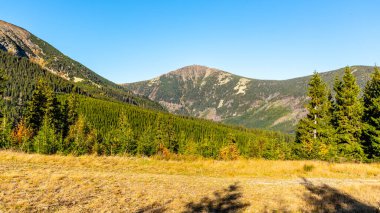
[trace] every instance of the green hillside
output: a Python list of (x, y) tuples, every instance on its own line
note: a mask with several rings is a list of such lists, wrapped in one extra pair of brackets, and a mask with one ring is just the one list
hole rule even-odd
[[(162, 110), (164, 109), (157, 103), (145, 98), (136, 96), (131, 92), (124, 88), (102, 77), (78, 62), (65, 55), (48, 43), (35, 36), (24, 29), (0, 20), (0, 50), (19, 57), (27, 59), (35, 64), (39, 65), (39, 67), (36, 66), (29, 69), (42, 69), (63, 79), (64, 79), (77, 86), (83, 91), (94, 96), (105, 98), (114, 99), (124, 102), (148, 108)], [(5, 59), (3, 52), (1, 56), (3, 61), (9, 60), (20, 60), (20, 63), (25, 64), (21, 59)], [(28, 95), (29, 93), (24, 91), (24, 95)], [(35, 71), (26, 71), (30, 73)], [(11, 62), (15, 64), (19, 62)], [(1, 66), (5, 66), (3, 62)], [(9, 66), (8, 66), (8, 73), (10, 68)]]
[[(20, 57), (11, 53), (0, 51), (0, 70), (4, 71), (7, 79), (5, 83), (4, 100), (6, 104), (2, 128), (0, 128), (0, 148), (8, 148), (17, 149), (28, 152), (36, 152), (48, 154), (58, 153), (89, 154), (94, 153), (112, 155), (116, 154), (145, 155), (154, 155), (160, 153), (180, 154), (219, 158), (224, 147), (229, 154), (229, 148), (236, 151), (238, 155), (249, 157), (263, 157), (271, 159), (287, 159), (292, 158), (291, 147), (294, 137), (290, 135), (270, 131), (249, 129), (222, 124), (202, 119), (174, 115), (158, 110), (153, 110), (143, 106), (155, 106), (150, 104), (155, 102), (133, 96), (129, 97), (137, 104), (131, 104), (106, 90), (66, 79), (49, 71), (26, 57)], [(78, 105), (77, 110), (78, 116), (75, 121), (68, 122), (67, 117), (71, 97), (77, 96)], [(42, 123), (32, 128), (27, 124), (32, 122), (30, 113), (41, 112), (41, 116), (37, 117)], [(44, 89), (41, 90), (39, 81), (42, 80)], [(46, 97), (39, 98), (35, 94), (41, 94)], [(53, 122), (52, 126), (46, 125), (48, 121)], [(56, 95), (59, 101), (53, 101)], [(54, 129), (57, 123), (59, 129)]]
[[(70, 142), (71, 145), (60, 145), (56, 144), (53, 153), (58, 151), (63, 153), (72, 152), (79, 154), (89, 153), (108, 154), (119, 154), (123, 153), (147, 155), (153, 155), (160, 151), (163, 147), (171, 153), (196, 155), (217, 158), (221, 149), (233, 143), (238, 149), (240, 154), (247, 157), (262, 157), (274, 159), (283, 158), (291, 158), (292, 154), (289, 145), (294, 140), (293, 136), (280, 133), (261, 130), (248, 129), (221, 124), (206, 120), (188, 117), (178, 116), (125, 103), (119, 100), (100, 94), (55, 75), (43, 69), (39, 65), (32, 63), (27, 58), (22, 58), (0, 51), (0, 70), (5, 70), (7, 78), (5, 90), (5, 102), (8, 107), (5, 114), (9, 126), (15, 132), (9, 135), (9, 130), (2, 128), (0, 132), (7, 131), (7, 139), (1, 139), (0, 147), (21, 149), (30, 152), (35, 149), (34, 138), (41, 134), (43, 127), (32, 135), (27, 136), (29, 131), (20, 134), (30, 139), (26, 140), (17, 139), (20, 129), (20, 125), (30, 110), (32, 95), (36, 90), (38, 81), (43, 79), (45, 88), (50, 88), (57, 95), (61, 106), (57, 106), (60, 111), (64, 112), (66, 101), (71, 94), (76, 93), (78, 97), (78, 114), (85, 119), (80, 120), (72, 128), (83, 128), (81, 143), (88, 143), (85, 149), (74, 142)], [(130, 148), (126, 148), (127, 141), (119, 141), (118, 136), (123, 137), (129, 135)], [(120, 132), (121, 127), (125, 128), (130, 133)], [(25, 146), (32, 147), (25, 150)]]
[[(158, 77), (148, 81), (124, 84), (125, 87), (138, 94), (148, 97), (166, 107), (169, 111), (177, 114), (186, 115), (203, 118), (230, 124), (239, 125), (251, 128), (261, 128), (265, 129), (278, 130), (289, 133), (294, 132), (298, 120), (306, 115), (305, 106), (307, 86), (310, 76), (286, 80), (261, 80), (248, 78), (239, 76), (220, 70), (203, 66), (194, 65), (185, 67)], [(357, 79), (359, 85), (363, 88), (373, 70), (373, 67), (365, 66), (351, 66), (353, 72)], [(331, 88), (336, 76), (340, 77), (344, 74), (342, 69), (321, 73), (321, 75)]]

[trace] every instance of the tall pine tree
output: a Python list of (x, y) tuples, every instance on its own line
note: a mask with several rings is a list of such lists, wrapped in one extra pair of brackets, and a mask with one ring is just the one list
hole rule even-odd
[(5, 70), (1, 69), (0, 70), (0, 148), (9, 146), (10, 142), (10, 138), (11, 126), (9, 120), (9, 119), (6, 115), (5, 110), (4, 95), (5, 85), (7, 78), (5, 72)]
[(26, 120), (27, 126), (31, 128), (34, 134), (36, 134), (42, 124), (43, 119), (44, 117), (46, 105), (46, 97), (45, 92), (46, 86), (45, 86), (43, 81), (39, 80), (32, 94), (32, 98), (31, 99), (28, 103), (25, 120)]
[(298, 125), (296, 135), (296, 141), (302, 144), (302, 150), (307, 158), (325, 158), (328, 153), (329, 148), (320, 149), (323, 147), (328, 147), (332, 146), (331, 136), (333, 135), (333, 129), (331, 125), (331, 102), (329, 99), (330, 92), (326, 84), (322, 79), (320, 75), (316, 71), (309, 82), (308, 86), (308, 92), (307, 94), (310, 99), (306, 107), (308, 111), (308, 113), (306, 117), (302, 119)]
[(361, 120), (363, 112), (363, 108), (361, 102), (359, 98), (360, 89), (357, 84), (356, 80), (349, 67), (346, 67), (344, 73), (343, 77), (343, 81), (336, 81), (334, 87), (336, 93), (335, 98), (335, 104), (333, 114), (333, 123), (336, 130), (336, 141), (338, 144), (338, 148), (341, 154), (346, 157), (362, 160), (364, 156), (364, 153), (360, 144), (361, 131), (363, 126)]
[(380, 158), (380, 73), (379, 69), (375, 66), (375, 70), (370, 81), (368, 81), (364, 91), (363, 98), (364, 108), (363, 121), (364, 125), (362, 138), (362, 142), (365, 152), (368, 156), (368, 158)]
[(60, 104), (57, 99), (56, 95), (54, 92), (51, 88), (45, 88), (46, 103), (45, 106), (45, 115), (47, 118), (49, 123), (54, 130), (56, 134), (62, 134), (63, 124), (61, 112), (62, 114), (62, 112)]
[(5, 75), (5, 70), (1, 69), (0, 70), (0, 118), (3, 118), (5, 113), (4, 95), (5, 88), (5, 84), (7, 80), (6, 73)]

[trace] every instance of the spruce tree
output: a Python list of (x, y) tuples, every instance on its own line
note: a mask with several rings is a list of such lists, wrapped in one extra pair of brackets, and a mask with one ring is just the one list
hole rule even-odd
[(12, 137), (11, 139), (12, 131), (12, 124), (10, 121), (8, 116), (4, 116), (1, 120), (0, 127), (0, 148), (10, 148), (12, 144)]
[(47, 118), (49, 123), (54, 130), (56, 134), (62, 134), (63, 124), (62, 117), (61, 112), (62, 114), (60, 103), (59, 103), (55, 94), (53, 90), (49, 88), (45, 88), (46, 103), (45, 106), (45, 115)]
[(26, 114), (26, 121), (27, 125), (31, 128), (35, 135), (38, 131), (42, 123), (44, 117), (46, 104), (46, 99), (45, 90), (46, 88), (43, 81), (39, 80), (32, 94), (32, 99), (28, 102)]
[(365, 152), (369, 158), (380, 158), (380, 71), (376, 66), (374, 72), (370, 81), (368, 81), (364, 91), (363, 98), (364, 107), (363, 120), (364, 125), (362, 137), (362, 144)]
[(168, 120), (168, 123), (166, 127), (166, 130), (168, 142), (168, 147), (170, 151), (174, 153), (178, 153), (179, 147), (178, 137), (177, 137), (174, 125), (174, 117), (172, 116), (170, 116)]
[(360, 89), (357, 84), (356, 80), (349, 67), (346, 67), (344, 73), (343, 77), (343, 81), (335, 81), (334, 89), (336, 93), (335, 98), (335, 102), (333, 114), (333, 123), (336, 130), (336, 141), (338, 144), (338, 148), (342, 155), (349, 158), (363, 159), (364, 153), (360, 144), (361, 131), (363, 126), (361, 120), (363, 112), (363, 108), (361, 102), (359, 98)]
[(77, 90), (74, 88), (69, 97), (67, 101), (68, 109), (68, 124), (71, 125), (75, 123), (78, 118), (78, 110), (77, 112), (79, 102), (78, 99), (78, 97), (75, 92)]
[(77, 121), (78, 117), (78, 98), (76, 94), (75, 93), (75, 89), (73, 89), (73, 90), (69, 96), (64, 103), (62, 107), (61, 117), (62, 123), (62, 133), (63, 137), (66, 137), (69, 131), (71, 125), (72, 125)]
[(71, 125), (70, 128), (68, 135), (65, 139), (64, 147), (63, 149), (67, 151), (65, 152), (70, 152), (77, 155), (88, 154), (92, 152), (96, 141), (96, 131), (92, 130), (87, 123), (86, 119), (82, 116), (79, 116), (75, 124)]
[(110, 153), (111, 155), (116, 154), (126, 154), (127, 152), (131, 154), (136, 154), (137, 149), (137, 145), (136, 142), (133, 137), (133, 132), (125, 114), (126, 113), (121, 113), (118, 124), (113, 130), (109, 132), (108, 141), (109, 146), (110, 144)]
[(155, 153), (159, 152), (163, 152), (162, 151), (161, 149), (165, 148), (166, 149), (168, 145), (168, 135), (165, 133), (167, 126), (162, 115), (158, 115), (156, 119), (155, 128), (154, 133), (155, 131), (155, 137), (153, 142), (154, 146)]
[(4, 98), (5, 84), (7, 80), (6, 73), (5, 75), (5, 70), (1, 69), (0, 70), (0, 118), (3, 118), (5, 114), (5, 109)]
[(5, 72), (5, 70), (1, 69), (0, 70), (0, 126), (0, 148), (7, 147), (10, 145), (10, 137), (11, 127), (8, 116), (5, 115), (5, 110), (4, 95), (5, 85), (7, 78)]
[(42, 125), (36, 136), (34, 138), (34, 149), (37, 153), (48, 154), (52, 154), (56, 153), (59, 148), (59, 142), (58, 144), (59, 139), (56, 136), (54, 129), (51, 125), (48, 117), (46, 115), (43, 120)]
[(155, 139), (154, 138), (153, 132), (151, 127), (148, 127), (141, 135), (137, 143), (137, 154), (146, 156), (150, 156), (156, 153), (156, 146), (151, 142)]
[(327, 147), (332, 146), (331, 136), (333, 135), (333, 130), (331, 124), (331, 102), (329, 99), (330, 92), (326, 84), (322, 79), (320, 75), (316, 71), (308, 83), (308, 92), (307, 94), (309, 98), (308, 104), (305, 106), (308, 111), (307, 116), (300, 121), (297, 127), (296, 136), (296, 141), (302, 144), (302, 149), (306, 156), (303, 157), (309, 158), (313, 158), (326, 157), (329, 151), (321, 150), (321, 147)]

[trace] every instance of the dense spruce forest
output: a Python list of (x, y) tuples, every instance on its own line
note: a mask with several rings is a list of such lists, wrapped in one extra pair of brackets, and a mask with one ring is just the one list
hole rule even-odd
[(123, 97), (119, 99), (95, 92), (57, 76), (24, 58), (20, 58), (0, 51), (4, 87), (3, 96), (4, 106), (2, 112), (1, 140), (0, 144), (1, 148), (10, 148), (30, 152), (49, 154), (59, 153), (66, 154), (98, 154), (113, 155), (117, 154), (142, 155), (148, 156), (160, 154), (166, 156), (179, 154), (228, 159), (233, 159), (239, 156), (252, 157), (261, 157), (271, 159), (289, 159), (293, 158), (291, 146), (294, 137), (286, 134), (262, 130), (254, 130), (230, 126), (194, 118), (173, 115), (161, 111), (146, 109), (123, 102)]
[[(44, 79), (49, 86), (57, 93), (66, 93), (71, 92), (75, 85), (78, 94), (82, 94), (91, 97), (107, 100), (116, 100), (147, 108), (158, 110), (165, 110), (158, 104), (143, 98), (140, 98), (128, 93), (122, 88), (116, 88), (108, 86), (102, 86), (98, 87), (88, 84), (88, 82), (80, 82), (74, 83), (50, 72), (36, 63), (32, 63), (28, 58), (14, 56), (7, 52), (0, 50), (0, 69), (4, 70), (7, 77), (6, 88), (4, 95), (6, 100), (11, 101), (11, 106), (24, 106), (26, 100), (29, 100), (34, 89), (39, 79)], [(64, 66), (64, 63), (59, 65)]]

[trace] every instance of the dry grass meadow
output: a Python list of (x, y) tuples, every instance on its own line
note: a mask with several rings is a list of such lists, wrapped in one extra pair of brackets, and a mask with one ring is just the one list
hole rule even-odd
[(313, 212), (317, 211), (328, 212), (379, 212), (380, 204), (380, 164), (362, 164), (346, 163), (338, 164), (316, 161), (285, 161), (251, 160), (221, 161), (200, 159), (186, 160), (162, 160), (151, 158), (134, 157), (62, 156), (49, 156), (6, 151), (0, 151), (0, 212), (191, 212)]

